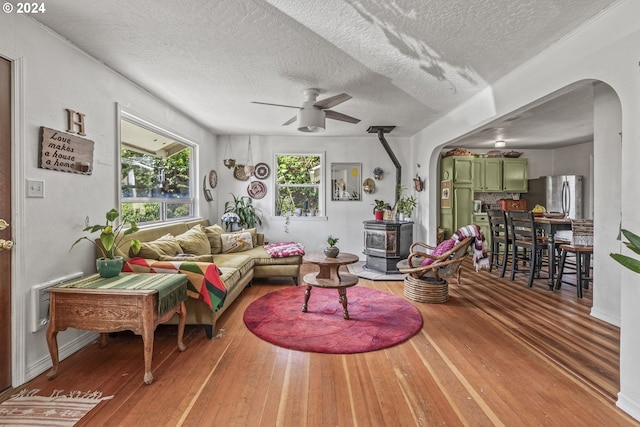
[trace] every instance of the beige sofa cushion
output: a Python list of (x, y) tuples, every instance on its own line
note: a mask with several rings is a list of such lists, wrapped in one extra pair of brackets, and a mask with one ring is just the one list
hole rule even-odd
[(170, 261), (193, 262), (204, 262), (213, 263), (214, 261), (213, 255), (209, 254), (210, 255), (203, 255), (183, 254), (183, 256), (176, 256), (160, 255), (159, 261)]
[(201, 225), (196, 225), (196, 226), (177, 236), (175, 236), (177, 241), (182, 249), (184, 253), (198, 255), (211, 255), (211, 249), (209, 241), (204, 229)]
[(140, 250), (138, 254), (129, 254), (131, 257), (134, 256), (150, 259), (159, 260), (161, 255), (172, 256), (183, 253), (182, 249), (175, 237), (170, 234), (165, 234), (165, 235), (153, 241), (147, 242), (142, 242)]

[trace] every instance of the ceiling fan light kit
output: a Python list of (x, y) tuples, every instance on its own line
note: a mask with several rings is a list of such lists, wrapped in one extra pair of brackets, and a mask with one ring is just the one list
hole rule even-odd
[(302, 132), (309, 132), (313, 133), (322, 132), (325, 130), (325, 125), (326, 113), (322, 110), (317, 109), (313, 108), (314, 109), (300, 109), (297, 115), (298, 130)]
[(315, 101), (320, 93), (320, 89), (310, 88), (302, 91), (305, 98), (302, 106), (298, 107), (289, 105), (252, 101), (252, 103), (286, 108), (294, 108), (299, 110), (297, 115), (286, 121), (282, 126), (286, 126), (297, 120), (297, 130), (302, 132), (313, 133), (323, 132), (326, 127), (325, 122), (327, 118), (354, 124), (360, 123), (359, 119), (331, 110), (330, 109), (352, 98), (349, 94), (343, 93), (319, 101)]

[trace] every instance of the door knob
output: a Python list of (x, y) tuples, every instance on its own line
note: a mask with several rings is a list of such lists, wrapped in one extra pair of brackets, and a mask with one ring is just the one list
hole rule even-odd
[[(0, 251), (9, 250), (13, 247), (14, 243), (10, 240), (8, 240), (0, 239)], [(0, 220), (0, 231), (6, 229), (9, 225), (5, 220), (1, 219)]]

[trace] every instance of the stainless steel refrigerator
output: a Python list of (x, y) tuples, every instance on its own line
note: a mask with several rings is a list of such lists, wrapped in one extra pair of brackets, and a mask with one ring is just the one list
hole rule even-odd
[(524, 196), (527, 201), (527, 207), (531, 210), (537, 203), (545, 207), (547, 212), (564, 212), (568, 213), (568, 217), (574, 219), (583, 219), (583, 177), (576, 175), (559, 175), (557, 176), (547, 176), (529, 180), (528, 185), (528, 191)]

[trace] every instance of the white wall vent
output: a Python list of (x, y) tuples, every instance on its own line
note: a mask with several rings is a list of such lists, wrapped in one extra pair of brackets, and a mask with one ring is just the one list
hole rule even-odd
[(36, 285), (31, 288), (32, 328), (32, 332), (36, 332), (45, 327), (49, 321), (49, 309), (50, 293), (45, 290), (51, 287), (72, 280), (80, 278), (83, 276), (83, 272), (77, 272)]

